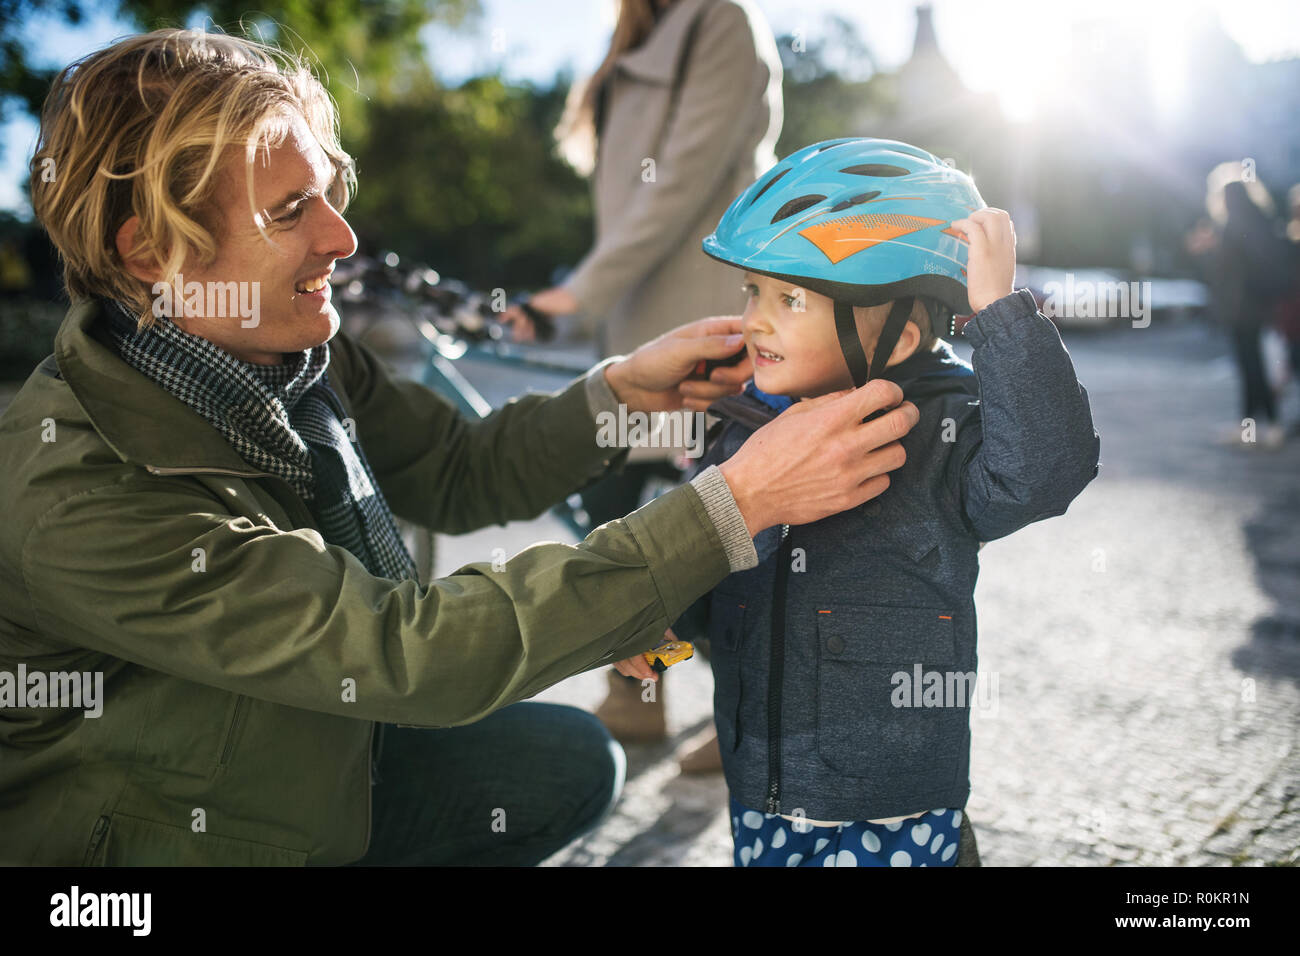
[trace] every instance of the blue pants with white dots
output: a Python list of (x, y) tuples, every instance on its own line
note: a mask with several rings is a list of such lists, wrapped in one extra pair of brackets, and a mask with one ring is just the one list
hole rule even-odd
[(955, 866), (963, 811), (949, 808), (932, 810), (922, 816), (892, 823), (848, 822), (832, 827), (797, 824), (778, 815), (763, 813), (747, 808), (732, 798), (730, 802), (733, 830), (735, 866)]

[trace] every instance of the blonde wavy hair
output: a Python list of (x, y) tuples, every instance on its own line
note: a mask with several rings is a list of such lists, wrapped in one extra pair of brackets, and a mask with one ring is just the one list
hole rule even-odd
[[(196, 30), (165, 29), (123, 39), (68, 66), (57, 76), (43, 107), (31, 178), (33, 209), (62, 257), (67, 294), (74, 303), (98, 296), (117, 298), (138, 314), (141, 327), (151, 324), (150, 285), (129, 274), (115, 244), (118, 230), (132, 215), (140, 218), (131, 257), (148, 257), (161, 264), (161, 280), (170, 283), (190, 253), (211, 263), (218, 245), (209, 227), (216, 174), (227, 147), (243, 147), (250, 170), (259, 150), (270, 150), (284, 142), (293, 116), (301, 116), (337, 171), (326, 198), (342, 212), (357, 188), (353, 160), (340, 146), (336, 105), (303, 58), (253, 40)], [(248, 179), (249, 208), (268, 242), (255, 206), (251, 175)]]

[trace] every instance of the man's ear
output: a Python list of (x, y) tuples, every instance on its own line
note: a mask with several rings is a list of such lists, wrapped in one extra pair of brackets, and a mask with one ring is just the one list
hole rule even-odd
[(139, 227), (139, 218), (133, 215), (124, 222), (117, 232), (115, 238), (115, 246), (126, 269), (132, 276), (150, 283), (159, 282), (161, 267), (152, 256), (133, 256), (136, 234)]

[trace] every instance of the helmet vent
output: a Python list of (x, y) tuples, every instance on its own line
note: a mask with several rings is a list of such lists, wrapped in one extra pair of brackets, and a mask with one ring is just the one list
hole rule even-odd
[(910, 175), (912, 171), (902, 167), (886, 164), (859, 164), (842, 169), (841, 172), (856, 175), (878, 177), (893, 177)]
[(840, 202), (831, 208), (830, 212), (837, 212), (855, 205), (863, 203), (876, 198), (882, 193), (878, 190), (860, 194)]
[(764, 185), (760, 188), (751, 201), (750, 206), (754, 203), (774, 184), (790, 171), (789, 166), (779, 172), (774, 176)]
[(771, 223), (774, 224), (826, 199), (826, 195), (810, 194), (790, 200), (781, 207), (772, 218)]

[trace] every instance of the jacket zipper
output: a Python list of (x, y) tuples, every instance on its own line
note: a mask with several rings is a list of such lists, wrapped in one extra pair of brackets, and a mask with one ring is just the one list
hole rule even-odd
[(108, 830), (111, 821), (109, 816), (103, 815), (98, 817), (92, 832), (91, 840), (83, 859), (83, 866), (90, 866)]
[(224, 767), (228, 765), (229, 758), (232, 752), (236, 738), (240, 729), (240, 725), (247, 701), (247, 697), (243, 695), (237, 696), (229, 732), (220, 759), (220, 766)]
[(372, 727), (371, 779), (372, 784), (381, 783), (382, 779), (379, 774), (379, 764), (383, 746), (384, 738), (385, 724), (381, 722), (375, 722), (378, 730)]
[(364, 859), (368, 853), (372, 840), (373, 814), (373, 787), (377, 773), (377, 761), (374, 757), (374, 745), (377, 722), (372, 721), (368, 749), (368, 756), (371, 761), (371, 780), (366, 789), (367, 797), (367, 815), (364, 848), (357, 860)]
[(782, 689), (783, 683), (787, 577), (792, 549), (792, 533), (789, 525), (782, 525), (782, 542), (778, 552), (776, 578), (773, 591), (768, 696), (768, 742), (769, 780), (766, 813), (780, 813), (781, 727)]

